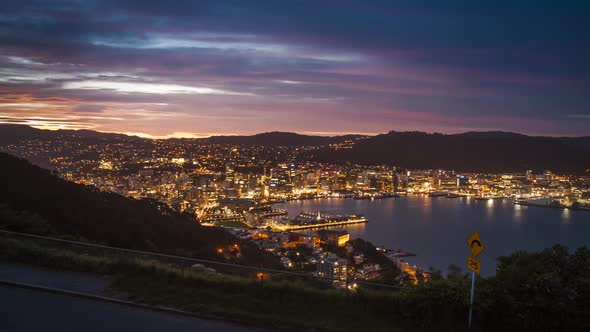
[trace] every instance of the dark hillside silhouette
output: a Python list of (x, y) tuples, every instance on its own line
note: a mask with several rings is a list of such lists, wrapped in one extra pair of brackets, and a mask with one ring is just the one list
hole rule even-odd
[[(103, 244), (131, 249), (159, 252), (203, 258), (214, 258), (217, 246), (230, 245), (237, 242), (236, 238), (222, 229), (201, 226), (191, 217), (174, 211), (164, 204), (153, 200), (140, 200), (128, 198), (114, 193), (100, 191), (93, 187), (72, 183), (60, 178), (48, 171), (33, 165), (26, 161), (0, 152), (0, 182), (2, 186), (0, 193), (0, 204), (13, 210), (38, 217), (46, 221), (55, 232), (75, 238)], [(266, 261), (267, 266), (273, 264), (274, 260), (251, 244), (243, 244), (244, 263)]]
[(473, 132), (452, 135), (438, 134), (429, 134), (421, 132), (393, 132), (375, 136), (358, 142), (352, 149), (334, 150), (326, 148), (316, 153), (314, 157), (321, 161), (348, 161), (369, 164), (387, 163), (402, 167), (414, 169), (448, 169), (462, 171), (485, 171), (500, 172), (504, 171), (547, 170), (566, 172), (583, 172), (590, 168), (590, 137), (571, 138), (567, 137), (536, 137), (504, 132)]

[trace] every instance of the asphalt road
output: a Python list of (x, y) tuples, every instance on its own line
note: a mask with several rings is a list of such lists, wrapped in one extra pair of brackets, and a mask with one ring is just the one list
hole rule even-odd
[(110, 282), (108, 277), (92, 274), (79, 273), (68, 271), (63, 271), (53, 270), (35, 266), (0, 261), (0, 279), (16, 282), (29, 284), (46, 287), (105, 296), (105, 291), (108, 287)]
[(137, 331), (148, 332), (155, 331), (178, 332), (188, 331), (235, 332), (262, 332), (268, 330), (239, 326), (229, 323), (200, 319), (137, 308), (128, 306), (56, 294), (35, 290), (0, 285), (0, 332), (77, 331), (93, 332), (118, 331)]

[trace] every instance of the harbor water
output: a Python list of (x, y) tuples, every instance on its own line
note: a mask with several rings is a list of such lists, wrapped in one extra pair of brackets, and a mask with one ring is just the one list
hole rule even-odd
[(538, 251), (556, 244), (562, 244), (573, 250), (583, 245), (590, 246), (590, 211), (583, 211), (515, 205), (512, 200), (494, 200), (484, 201), (466, 198), (429, 197), (425, 195), (370, 200), (362, 200), (333, 198), (293, 201), (276, 205), (288, 211), (290, 216), (295, 216), (302, 211), (320, 211), (329, 213), (362, 214), (370, 221), (365, 224), (356, 224), (333, 229), (345, 229), (351, 234), (351, 238), (361, 238), (390, 249), (401, 249), (417, 254), (406, 259), (410, 263), (426, 270), (431, 266), (446, 272), (450, 264), (454, 264), (464, 269), (469, 252), (466, 242), (469, 235), (474, 231), (478, 231), (485, 245), (485, 251), (478, 257), (482, 262), (482, 275), (491, 275), (495, 273), (496, 257), (509, 254), (517, 250)]

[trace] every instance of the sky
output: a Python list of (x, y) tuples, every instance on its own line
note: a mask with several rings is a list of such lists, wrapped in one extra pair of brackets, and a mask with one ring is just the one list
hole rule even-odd
[(26, 124), (45, 129), (86, 129), (142, 135), (148, 137), (193, 137), (283, 131), (322, 135), (336, 135), (344, 133), (378, 134), (394, 130), (450, 133), (497, 130), (549, 136), (590, 136), (590, 19), (589, 1), (500, 0), (496, 1), (415, 0), (353, 1), (172, 0), (54, 1), (2, 0), (0, 7), (0, 123)]

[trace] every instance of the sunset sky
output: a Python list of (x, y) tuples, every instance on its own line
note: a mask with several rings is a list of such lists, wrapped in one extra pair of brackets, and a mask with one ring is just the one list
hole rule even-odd
[(590, 19), (590, 4), (586, 1), (390, 1), (278, 1), (202, 1), (129, 1), (5, 1), (0, 2), (0, 122), (29, 124), (41, 128), (69, 128), (140, 134), (158, 137), (256, 133), (277, 130), (312, 134), (373, 133), (414, 130), (449, 133), (488, 130), (504, 130), (536, 135), (590, 136)]

